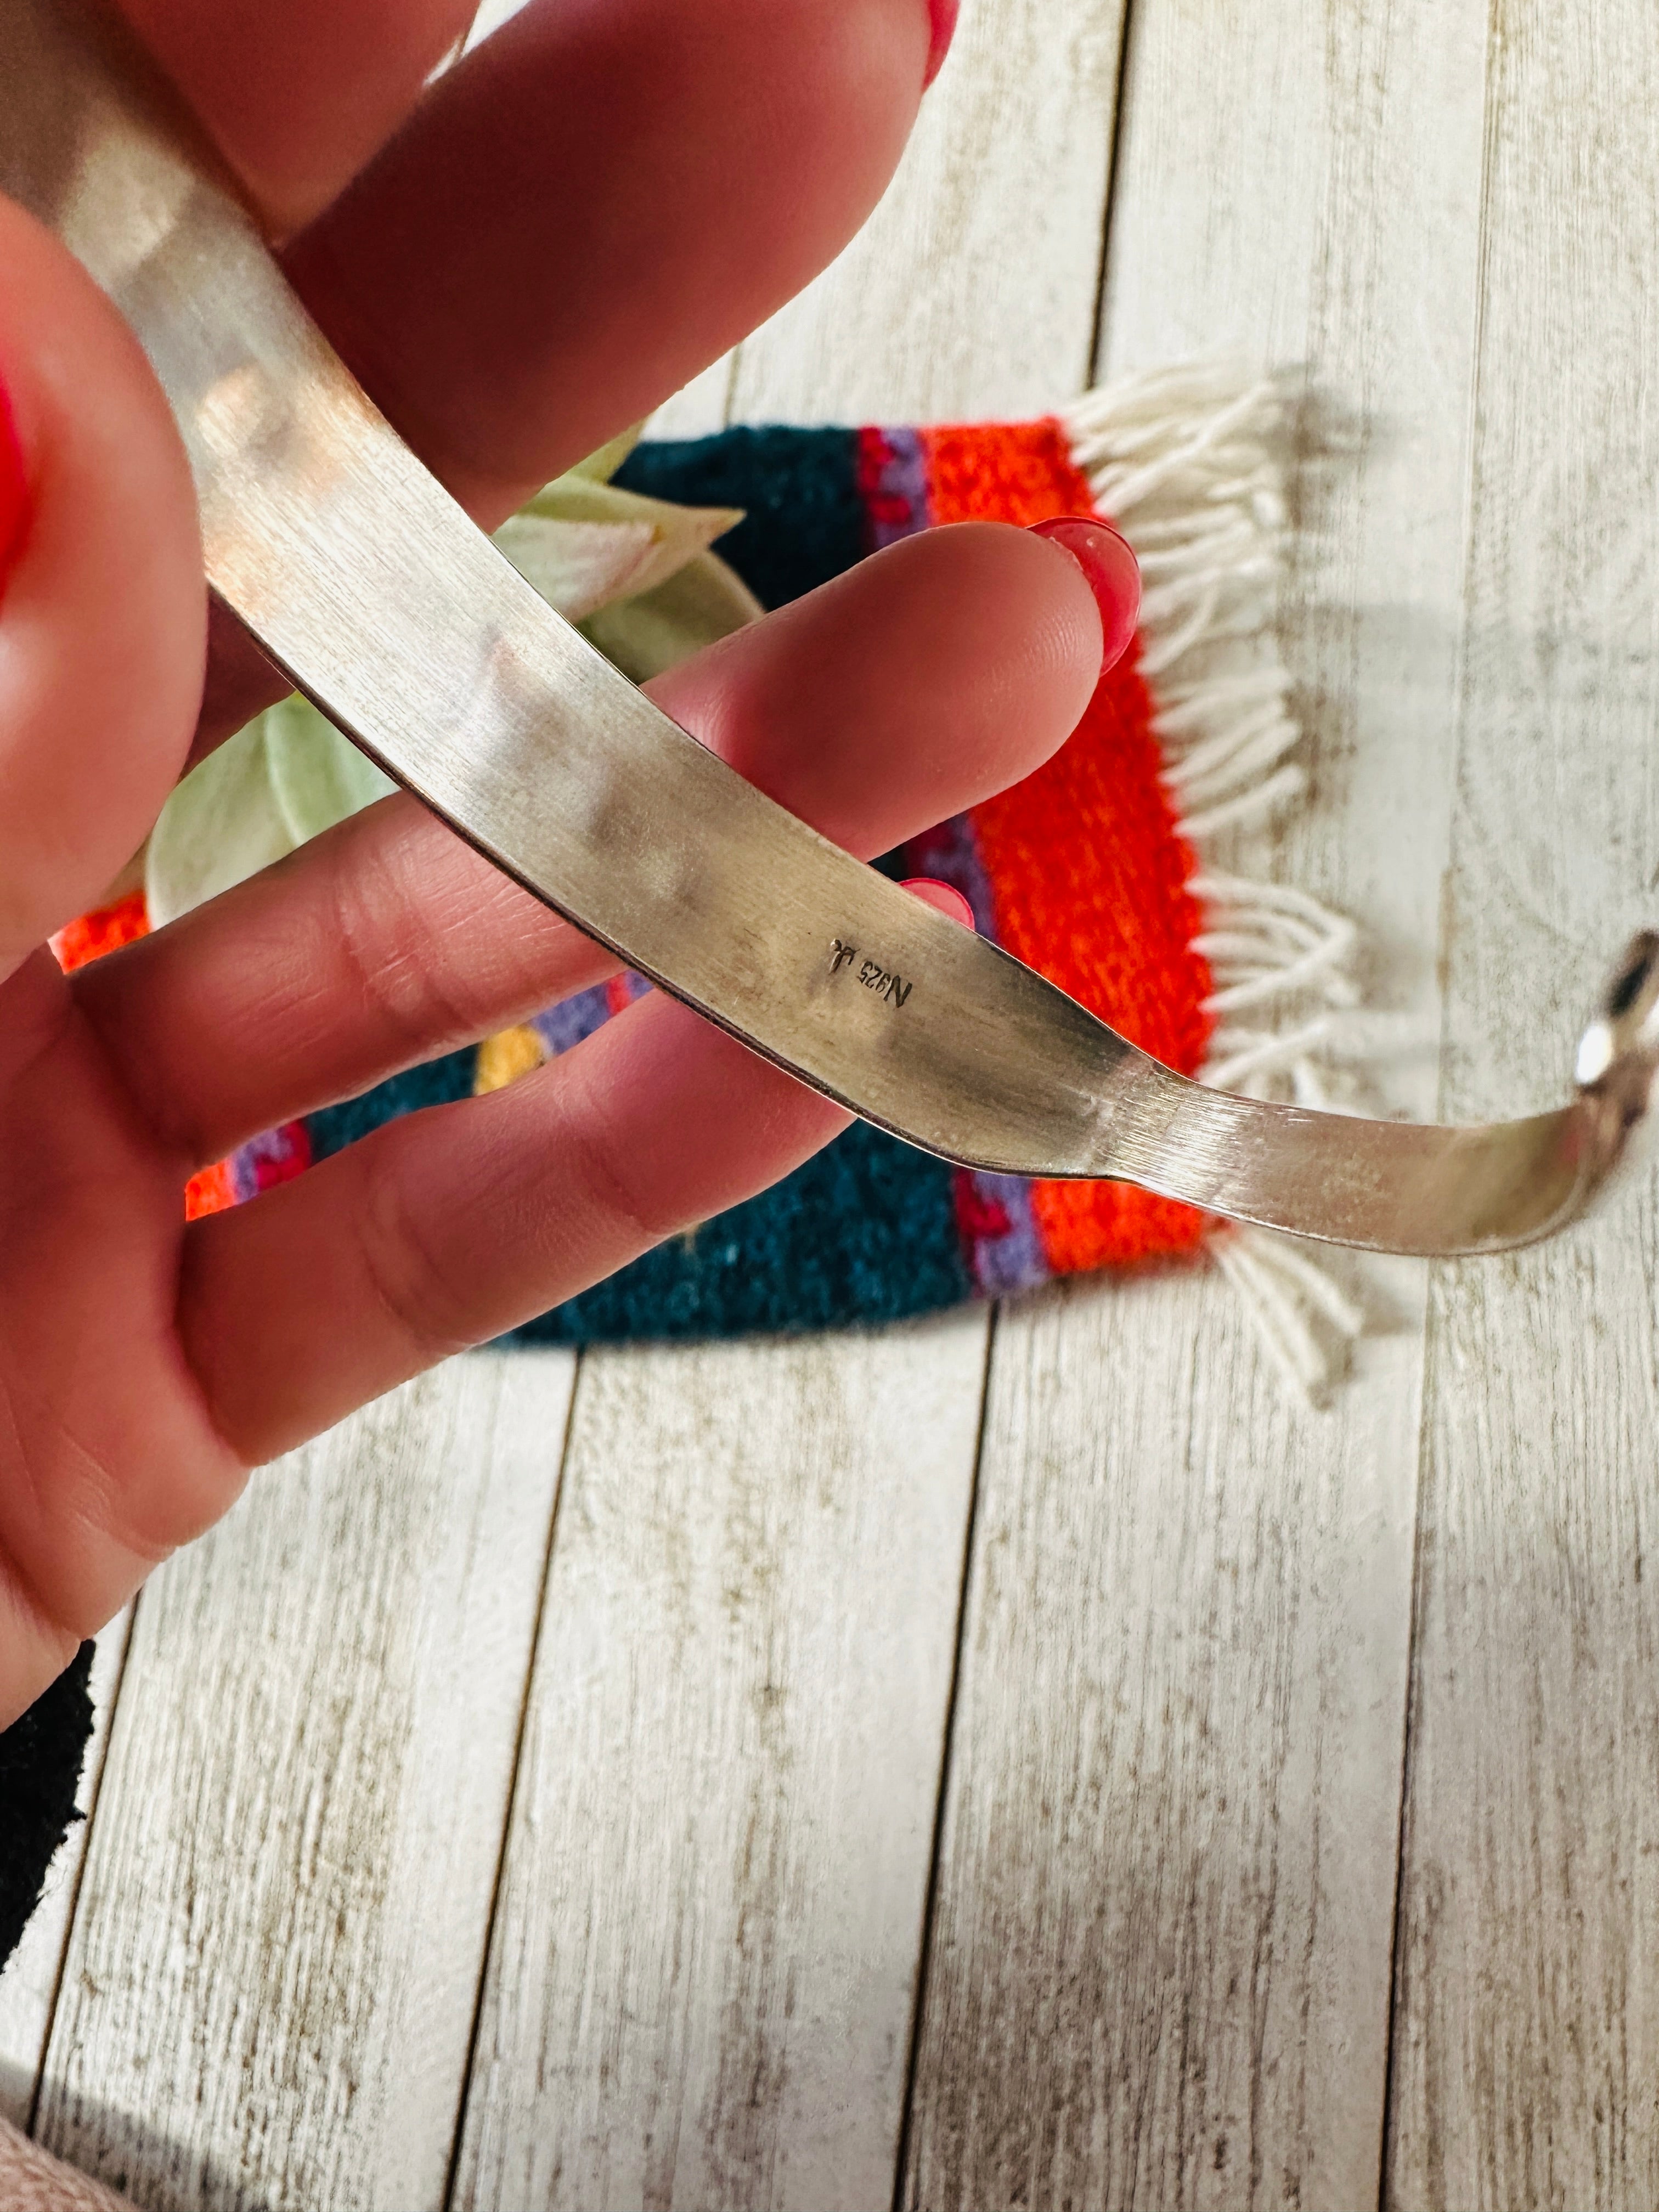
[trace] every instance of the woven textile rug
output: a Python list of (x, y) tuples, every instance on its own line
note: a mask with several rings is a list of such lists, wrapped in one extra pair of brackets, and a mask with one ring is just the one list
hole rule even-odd
[[(746, 511), (720, 550), (764, 604), (781, 605), (909, 532), (972, 517), (1027, 523), (1093, 507), (1119, 525), (1136, 549), (1146, 585), (1141, 634), (1060, 754), (1024, 783), (889, 856), (890, 873), (942, 877), (966, 896), (979, 927), (1173, 1067), (1221, 1085), (1326, 1103), (1317, 1055), (1356, 995), (1345, 971), (1353, 932), (1299, 891), (1217, 866), (1264, 817), (1294, 803), (1303, 781), (1270, 623), (1284, 522), (1274, 450), (1279, 410), (1273, 387), (1194, 368), (1133, 380), (1042, 422), (925, 429), (743, 429), (693, 443), (641, 446), (618, 481), (659, 499)], [(858, 1124), (779, 1188), (660, 1249), (516, 1334), (520, 1343), (677, 1338), (878, 1322), (1029, 1288), (1077, 1272), (1208, 1258), (1245, 1297), (1266, 1347), (1291, 1384), (1316, 1392), (1358, 1318), (1297, 1247), (1217, 1224), (1127, 1186), (1038, 1182), (959, 1172)], [(501, 1085), (589, 1034), (644, 987), (626, 978), (550, 1008), (538, 1019), (258, 1139), (195, 1181), (188, 1204), (197, 1214), (246, 1200), (397, 1114)], [(0, 1743), (0, 1963), (20, 1933), (70, 1809), (88, 1729), (87, 1647), (76, 1668)], [(149, 921), (139, 893), (64, 932), (58, 957), (73, 967), (144, 933)]]
[[(1020, 786), (916, 839), (883, 864), (892, 873), (942, 878), (966, 895), (981, 932), (1044, 973), (1144, 1048), (1186, 1074), (1316, 1102), (1324, 1095), (1312, 1056), (1331, 1011), (1352, 997), (1343, 970), (1352, 932), (1294, 889), (1223, 873), (1204, 857), (1213, 843), (1294, 799), (1302, 781), (1270, 621), (1284, 514), (1274, 452), (1279, 407), (1273, 387), (1200, 368), (1133, 380), (1044, 421), (934, 428), (737, 429), (700, 441), (639, 446), (617, 477), (626, 489), (684, 504), (744, 511), (718, 549), (765, 605), (782, 605), (902, 535), (972, 517), (1025, 523), (1095, 508), (1125, 532), (1146, 584), (1141, 634), (1060, 754)], [(1044, 1182), (958, 1171), (861, 1124), (775, 1190), (678, 1239), (515, 1334), (525, 1343), (683, 1338), (876, 1322), (1030, 1288), (1061, 1274), (1208, 1255), (1246, 1295), (1268, 1349), (1291, 1381), (1315, 1390), (1357, 1319), (1322, 1273), (1282, 1241), (1231, 1231), (1125, 1184)], [(243, 1201), (402, 1112), (496, 1086), (585, 1037), (646, 986), (627, 976), (549, 1009), (532, 1024), (392, 1079), (364, 1097), (266, 1134), (196, 1181), (189, 1202), (196, 1213)], [(63, 933), (59, 957), (74, 965), (145, 929), (142, 893)]]

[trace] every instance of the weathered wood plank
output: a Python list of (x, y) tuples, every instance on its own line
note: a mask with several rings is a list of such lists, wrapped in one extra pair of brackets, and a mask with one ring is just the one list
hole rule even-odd
[(987, 1429), (963, 1673), (915, 2090), (908, 2201), (919, 2205), (1364, 2203), (1376, 2185), (1411, 1522), (1394, 1470), (1410, 1462), (1416, 1407), (1408, 1341), (1377, 1346), (1332, 1452), (1315, 1416), (1291, 1410), (1235, 1317), (1169, 1278), (1109, 1292), (1076, 1291), (1002, 1323)]
[(984, 1368), (981, 1324), (963, 1316), (872, 1340), (591, 1355), (584, 1364), (467, 2119), (456, 2203), (465, 2207), (697, 2205), (775, 2207), (885, 2203), (890, 2191), (962, 1570), (966, 1499)]
[[(1659, 2200), (1659, 1792), (1658, 1609), (1650, 1571), (1656, 1487), (1656, 1211), (1650, 1180), (1571, 1240), (1500, 1266), (1448, 1270), (1434, 1284), (1389, 2180), (1395, 2205), (1649, 2206)], [(1649, 10), (1613, 0), (1562, 10), (1529, 0), (1494, 9), (1479, 371), (1454, 871), (1447, 902), (1448, 1107), (1470, 1114), (1559, 1096), (1589, 995), (1626, 928), (1652, 918), (1659, 855), (1654, 732), (1659, 715), (1653, 365), (1659, 354), (1659, 64)]]
[(900, 172), (881, 207), (838, 262), (740, 352), (732, 403), (738, 420), (933, 422), (975, 410), (987, 414), (1042, 413), (1085, 383), (1091, 347), (1125, 0), (966, 0), (950, 58), (927, 100)]
[[(1370, 1293), (1392, 1321), (1325, 1418), (1287, 1408), (1220, 1283), (1194, 1277), (1079, 1288), (1004, 1316), (994, 1358), (962, 1673), (904, 2189), (912, 2204), (1364, 2204), (1378, 2190), (1421, 1370), (1422, 1274), (1399, 1268)], [(1359, 418), (1334, 466), (1307, 450), (1298, 491), (1301, 547), (1286, 588), (1282, 633), (1309, 722), (1316, 801), (1276, 843), (1273, 869), (1359, 915), (1388, 955), (1367, 978), (1389, 1004), (1433, 1018), (1435, 915), (1448, 844), (1469, 377), (1474, 343), (1485, 11), (1423, 0), (1379, 11), (1283, 0), (1241, 12), (1196, 0), (1139, 0), (1101, 338), (1108, 371), (1233, 350), (1260, 365), (1301, 364)], [(1391, 1079), (1398, 1103), (1432, 1106), (1432, 1069), (1422, 1064)]]
[[(987, 1322), (974, 1315), (903, 1336), (608, 1358), (586, 1370), (573, 1424), (573, 1486), (561, 1529), (467, 2120), (458, 2201), (471, 2206), (726, 2203), (784, 2207), (886, 2202), (892, 2187), (981, 1396)], [(1091, 341), (1117, 53), (1116, 11), (1096, 0), (973, 0), (904, 168), (871, 228), (809, 295), (739, 350), (732, 405), (746, 419), (902, 419), (1041, 406), (1084, 380)], [(657, 430), (707, 428), (708, 384)]]
[[(83, 1823), (71, 1829), (53, 1860), (41, 1902), (0, 1977), (0, 2117), (19, 2128), (26, 2128), (43, 2063), (89, 1828)], [(130, 1607), (99, 1636), (89, 1686), (94, 1710), (94, 1732), (85, 1754), (76, 1805), (87, 1815), (97, 1799), (131, 1616)]]
[(139, 1608), (47, 2059), (40, 2136), (61, 2156), (154, 2205), (368, 2208), (403, 2212), (441, 2203), (483, 1959), (572, 1378), (568, 1354), (524, 1354), (454, 1361), (256, 1478), (244, 1503), (220, 1528), (152, 1578)]

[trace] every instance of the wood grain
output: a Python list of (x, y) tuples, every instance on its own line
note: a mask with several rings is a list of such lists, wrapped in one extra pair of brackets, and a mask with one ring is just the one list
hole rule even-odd
[(1091, 345), (1125, 0), (965, 0), (950, 58), (926, 101), (902, 166), (882, 206), (837, 263), (741, 351), (732, 399), (738, 420), (932, 422), (969, 413), (1042, 414), (1085, 381)]
[[(1382, 1329), (1327, 1417), (1291, 1412), (1219, 1282), (1200, 1276), (1076, 1288), (1004, 1316), (993, 1365), (963, 1659), (904, 2188), (912, 2204), (1363, 2205), (1378, 2191), (1421, 1377), (1422, 1272), (1407, 1267), (1367, 1279)], [(1300, 372), (1299, 552), (1286, 585), (1282, 629), (1307, 720), (1315, 797), (1299, 822), (1249, 859), (1359, 915), (1382, 952), (1367, 981), (1383, 1003), (1433, 1020), (1435, 920), (1448, 844), (1470, 379), (1475, 335), (1484, 49), (1480, 10), (1433, 0), (1378, 9), (1140, 0), (1134, 19), (1101, 339), (1107, 372), (1219, 353)], [(1417, 1111), (1433, 1103), (1432, 1061), (1393, 1072), (1388, 1095)]]
[[(1656, 1212), (1650, 1176), (1573, 1238), (1495, 1267), (1448, 1270), (1435, 1282), (1389, 2197), (1395, 2205), (1651, 2206), (1659, 2197), (1659, 1792), (1658, 1607), (1650, 1570), (1656, 1500)], [(1483, 234), (1483, 295), (1459, 745), (1455, 871), (1447, 898), (1448, 1106), (1458, 1114), (1559, 1094), (1587, 999), (1627, 927), (1651, 918), (1659, 871), (1659, 605), (1653, 362), (1659, 355), (1659, 68), (1648, 10), (1597, 0), (1567, 12), (1523, 0), (1494, 9)]]
[(1293, 1411), (1227, 1306), (1172, 1279), (1060, 1294), (1001, 1324), (989, 1411), (948, 1811), (915, 2095), (908, 2200), (920, 2205), (1363, 2203), (1375, 2189), (1380, 2132), (1410, 1520), (1394, 1470), (1409, 1460), (1417, 1411), (1407, 1346), (1382, 1344), (1354, 1387), (1367, 1402), (1333, 1452), (1318, 1416)]
[(138, 1612), (48, 2057), (40, 2133), (48, 2148), (151, 2205), (370, 2208), (404, 2212), (441, 2203), (483, 1963), (573, 1370), (568, 1354), (520, 1354), (453, 1362), (256, 1478), (244, 1503), (211, 1536), (157, 1573)]
[[(20, 2129), (27, 2126), (44, 2058), (90, 1827), (84, 1821), (71, 1827), (52, 1862), (42, 1898), (17, 1947), (0, 1972), (0, 2117)], [(131, 1617), (130, 1607), (99, 1636), (89, 1684), (94, 1715), (93, 1733), (86, 1749), (76, 1804), (83, 1816), (95, 1808)]]
[[(884, 2203), (891, 2196), (979, 1413), (987, 1325), (982, 1313), (902, 1336), (609, 1358), (586, 1370), (573, 1421), (571, 1503), (562, 1520), (467, 2124), (458, 2201), (473, 2206), (708, 2203), (803, 2206)], [(1091, 0), (969, 0), (951, 61), (927, 104), (918, 139), (874, 224), (807, 296), (741, 349), (730, 390), (748, 419), (907, 418), (1039, 405), (1083, 380), (1091, 341), (1118, 45), (1116, 13)], [(708, 379), (654, 428), (684, 435), (708, 427)]]
[(465, 2207), (698, 2205), (787, 2207), (884, 2204), (890, 2195), (955, 1630), (983, 1360), (981, 1324), (959, 1317), (876, 1338), (589, 1356), (583, 1370), (467, 2120), (456, 2203)]

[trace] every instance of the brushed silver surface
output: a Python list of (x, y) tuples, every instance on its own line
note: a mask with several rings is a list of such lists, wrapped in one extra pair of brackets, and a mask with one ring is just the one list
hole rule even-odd
[(172, 403), (196, 476), (209, 582), (295, 684), (357, 743), (496, 864), (655, 981), (819, 1090), (918, 1146), (969, 1165), (1034, 1175), (1123, 1178), (1218, 1213), (1367, 1248), (1439, 1255), (1499, 1250), (1534, 1240), (1578, 1218), (1607, 1181), (1647, 1115), (1659, 1052), (1659, 939), (1638, 939), (1581, 1051), (1577, 1097), (1562, 1111), (1478, 1129), (1424, 1127), (1307, 1112), (1209, 1091), (1153, 1061), (1030, 969), (914, 900), (759, 794), (659, 712), (538, 598), (402, 444), (310, 321), (210, 150), (118, 24), (85, 0), (0, 0), (0, 187), (58, 234), (129, 319)]

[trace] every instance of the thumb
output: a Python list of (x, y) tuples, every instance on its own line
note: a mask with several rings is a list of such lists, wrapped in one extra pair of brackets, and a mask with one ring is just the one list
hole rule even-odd
[(204, 653), (205, 600), (192, 483), (165, 399), (131, 332), (67, 251), (17, 207), (0, 198), (0, 978), (55, 929), (94, 902), (147, 836), (185, 757), (200, 696)]

